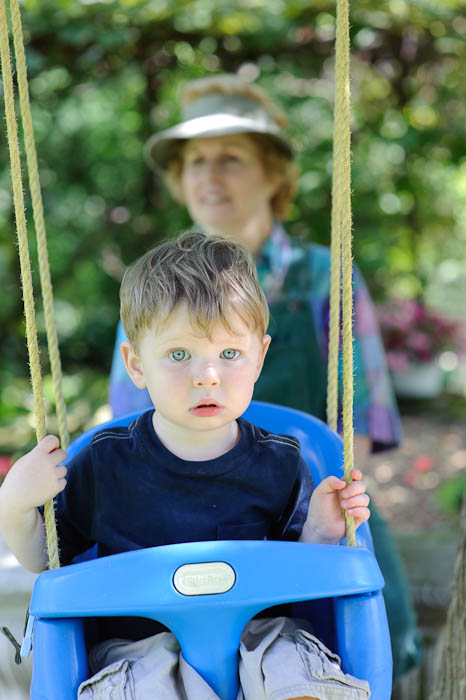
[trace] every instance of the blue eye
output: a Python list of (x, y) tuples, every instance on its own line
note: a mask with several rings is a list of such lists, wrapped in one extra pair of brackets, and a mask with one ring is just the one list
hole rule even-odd
[(189, 359), (190, 355), (187, 351), (180, 349), (176, 349), (178, 350), (171, 351), (169, 354), (169, 358), (177, 362), (180, 362), (184, 360)]
[(240, 355), (239, 351), (238, 351), (234, 349), (226, 349), (220, 353), (220, 357), (223, 359), (229, 360), (236, 359)]

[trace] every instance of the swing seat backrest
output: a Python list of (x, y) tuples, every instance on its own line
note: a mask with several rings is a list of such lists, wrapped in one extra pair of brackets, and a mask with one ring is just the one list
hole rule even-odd
[[(382, 595), (383, 579), (373, 554), (369, 526), (365, 524), (358, 529), (358, 548), (283, 542), (227, 541), (188, 543), (150, 548), (83, 562), (41, 574), (35, 584), (30, 609), (34, 622), (34, 660), (31, 696), (34, 700), (74, 700), (80, 683), (88, 677), (85, 619), (99, 616), (139, 616), (157, 620), (171, 629), (179, 641), (185, 658), (204, 678), (223, 700), (235, 700), (238, 689), (238, 650), (240, 637), (245, 625), (256, 614), (275, 605), (290, 603), (305, 606), (297, 614), (311, 616), (316, 635), (325, 641), (332, 640), (333, 650), (341, 656), (343, 671), (369, 681), (372, 700), (389, 700), (391, 693), (391, 649), (384, 603)], [(296, 410), (253, 401), (244, 417), (269, 431), (294, 435), (300, 440), (303, 456), (316, 483), (329, 474), (342, 474), (342, 441), (321, 421)], [(69, 459), (87, 444), (96, 430), (131, 423), (137, 413), (118, 418), (84, 433), (68, 449)]]

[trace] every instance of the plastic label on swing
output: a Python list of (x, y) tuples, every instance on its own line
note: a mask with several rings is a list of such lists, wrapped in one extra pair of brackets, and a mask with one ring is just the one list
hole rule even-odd
[(231, 566), (224, 562), (208, 562), (204, 563), (188, 564), (179, 567), (175, 572), (173, 581), (176, 589), (180, 594), (190, 596), (216, 594), (226, 592), (232, 588), (235, 582), (236, 578), (235, 572)]

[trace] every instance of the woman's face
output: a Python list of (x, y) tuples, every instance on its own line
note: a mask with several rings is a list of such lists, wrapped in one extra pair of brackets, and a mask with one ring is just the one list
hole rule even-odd
[(273, 218), (270, 201), (276, 189), (276, 185), (266, 173), (262, 164), (256, 144), (245, 134), (232, 134), (217, 137), (194, 139), (187, 142), (183, 152), (183, 164), (181, 178), (181, 186), (185, 203), (193, 220), (202, 226), (206, 232), (228, 234), (244, 242), (252, 249), (257, 246), (250, 243), (256, 230), (259, 245), (270, 232)]

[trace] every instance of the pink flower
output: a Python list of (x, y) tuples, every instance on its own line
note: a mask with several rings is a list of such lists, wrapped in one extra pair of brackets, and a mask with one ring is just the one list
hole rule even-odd
[(12, 465), (12, 461), (10, 457), (6, 456), (0, 456), (0, 476), (4, 476), (8, 472)]
[(417, 455), (413, 460), (413, 468), (415, 472), (420, 473), (425, 473), (433, 469), (434, 464), (434, 460), (432, 456), (427, 454)]
[(415, 330), (407, 335), (406, 341), (407, 347), (422, 354), (430, 352), (432, 348), (432, 342), (428, 335), (424, 332)]
[(386, 355), (389, 368), (393, 371), (400, 371), (407, 368), (409, 364), (408, 359), (406, 353), (398, 351), (388, 351)]
[(446, 318), (439, 312), (424, 306), (416, 300), (401, 298), (393, 300), (379, 309), (379, 318), (382, 335), (387, 354), (389, 367), (394, 371), (402, 369), (413, 363), (432, 361), (441, 352), (445, 350), (451, 350), (462, 353), (466, 347), (466, 339), (459, 322)]

